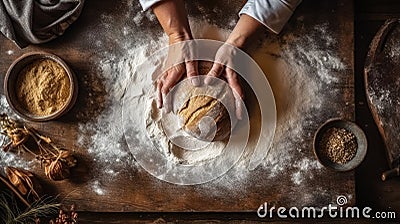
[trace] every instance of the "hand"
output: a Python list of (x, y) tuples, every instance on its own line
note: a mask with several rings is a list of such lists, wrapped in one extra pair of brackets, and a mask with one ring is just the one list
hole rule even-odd
[[(233, 64), (232, 60), (235, 55), (235, 49), (239, 48), (242, 49), (246, 47), (248, 40), (255, 36), (262, 26), (260, 22), (249, 16), (244, 13), (240, 18), (234, 29), (228, 38), (225, 44), (220, 47), (216, 54), (215, 59), (216, 62), (214, 63), (212, 68), (207, 75), (214, 77), (223, 77), (228, 83), (231, 88), (234, 92), (235, 99), (236, 113), (237, 118), (240, 120), (242, 119), (242, 114), (243, 110), (241, 100), (245, 99), (244, 98), (244, 94), (240, 84), (240, 79), (236, 72), (227, 66), (225, 65), (230, 65), (231, 68)], [(209, 84), (211, 82), (212, 78), (205, 78), (205, 84)], [(221, 62), (223, 63), (216, 63)]]
[[(168, 70), (161, 75), (157, 81), (157, 94), (158, 96), (157, 105), (160, 109), (164, 104), (166, 112), (171, 111), (171, 104), (170, 97), (167, 97), (170, 90), (176, 83), (180, 81), (185, 73), (188, 78), (192, 78), (193, 85), (197, 86), (200, 84), (198, 79), (192, 77), (198, 76), (197, 61), (187, 61), (191, 49), (185, 49), (185, 43), (176, 45), (177, 43), (193, 39), (189, 25), (186, 11), (182, 0), (166, 0), (158, 3), (153, 7), (153, 11), (157, 17), (166, 34), (168, 35), (170, 47), (167, 62), (167, 66)], [(185, 62), (177, 64), (172, 62), (179, 59), (179, 62)], [(171, 67), (168, 65), (174, 65)]]
[[(215, 61), (211, 69), (208, 73), (204, 81), (206, 85), (210, 85), (213, 79), (209, 77), (222, 78), (226, 80), (233, 91), (235, 99), (235, 112), (237, 119), (242, 120), (243, 106), (242, 102), (244, 98), (244, 94), (240, 83), (240, 79), (238, 75), (234, 70), (228, 66), (233, 64), (231, 60), (234, 56), (235, 49), (233, 45), (223, 44), (219, 49), (216, 54)], [(222, 63), (217, 62), (223, 62)]]
[(168, 94), (175, 84), (180, 81), (185, 73), (188, 78), (191, 78), (192, 83), (195, 87), (200, 85), (199, 79), (195, 78), (198, 74), (198, 65), (197, 61), (186, 61), (188, 62), (181, 63), (173, 66), (165, 72), (158, 78), (157, 83), (157, 97), (158, 95), (157, 104), (158, 108), (162, 108), (163, 104), (167, 113), (171, 111), (171, 98)]

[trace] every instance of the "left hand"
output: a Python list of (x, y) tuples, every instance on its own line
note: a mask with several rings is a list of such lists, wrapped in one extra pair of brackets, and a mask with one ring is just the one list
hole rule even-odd
[[(224, 64), (231, 64), (227, 63), (221, 64), (215, 61), (211, 69), (208, 73), (206, 78), (204, 82), (207, 85), (211, 84), (213, 78), (208, 77), (222, 78), (226, 80), (234, 93), (235, 101), (235, 112), (237, 119), (241, 120), (242, 118), (243, 109), (242, 102), (244, 98), (244, 93), (241, 86), (240, 81), (239, 75), (235, 71)], [(233, 48), (233, 46), (223, 47), (228, 45), (223, 45), (217, 52), (216, 57), (216, 61), (222, 62), (220, 60), (222, 57), (229, 60), (230, 57), (233, 57), (233, 53), (231, 51)]]
[[(244, 94), (240, 84), (240, 79), (237, 73), (233, 70), (225, 65), (232, 65), (232, 59), (235, 55), (235, 49), (239, 48), (241, 49), (245, 48), (245, 46), (250, 38), (255, 36), (255, 35), (260, 29), (263, 25), (258, 21), (251, 17), (243, 13), (240, 18), (234, 29), (228, 38), (225, 44), (221, 46), (217, 52), (215, 57), (217, 62), (224, 62), (224, 64), (214, 63), (212, 68), (207, 75), (214, 77), (223, 77), (228, 83), (231, 88), (234, 92), (235, 99), (236, 113), (237, 118), (241, 121), (243, 110), (241, 101), (244, 99)], [(205, 84), (209, 84), (212, 79), (207, 77), (205, 80)]]

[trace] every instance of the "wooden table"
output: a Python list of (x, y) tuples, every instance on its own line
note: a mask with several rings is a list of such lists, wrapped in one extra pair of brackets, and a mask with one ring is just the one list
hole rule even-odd
[[(263, 177), (263, 169), (258, 169), (249, 177), (250, 181), (245, 191), (240, 194), (233, 194), (226, 192), (217, 196), (198, 191), (199, 186), (178, 186), (162, 182), (144, 172), (123, 171), (121, 175), (114, 180), (114, 184), (107, 187), (109, 194), (102, 196), (95, 194), (87, 184), (90, 180), (90, 175), (84, 175), (90, 168), (92, 162), (88, 159), (86, 149), (77, 145), (77, 122), (84, 122), (97, 115), (101, 112), (103, 106), (101, 100), (105, 93), (102, 89), (91, 89), (93, 82), (101, 82), (97, 78), (95, 70), (96, 62), (104, 51), (116, 51), (110, 38), (110, 34), (100, 26), (100, 15), (104, 14), (115, 17), (115, 21), (120, 23), (125, 22), (129, 24), (130, 20), (124, 19), (121, 12), (130, 6), (124, 6), (128, 1), (119, 2), (107, 1), (86, 1), (84, 10), (78, 21), (71, 26), (63, 36), (49, 43), (20, 50), (11, 42), (0, 36), (0, 53), (2, 57), (0, 64), (0, 72), (2, 79), (8, 67), (14, 59), (26, 52), (41, 50), (56, 54), (65, 59), (76, 73), (80, 82), (80, 91), (77, 104), (70, 113), (60, 120), (46, 123), (35, 123), (31, 124), (43, 133), (53, 137), (58, 142), (68, 148), (75, 148), (80, 164), (71, 180), (57, 183), (46, 181), (41, 172), (37, 171), (51, 192), (60, 194), (61, 198), (65, 197), (65, 203), (76, 203), (80, 211), (105, 212), (180, 212), (197, 211), (230, 212), (241, 211), (254, 212), (264, 202), (272, 202), (278, 206), (312, 206), (321, 207), (335, 202), (337, 196), (342, 194), (348, 196), (350, 206), (355, 203), (354, 172), (339, 173), (323, 168), (316, 174), (310, 183), (304, 183), (307, 187), (300, 188), (294, 185), (284, 172), (281, 178), (270, 182)], [(314, 133), (318, 127), (329, 118), (338, 117), (349, 120), (354, 120), (353, 43), (353, 5), (351, 1), (338, 0), (334, 1), (304, 1), (292, 18), (303, 17), (304, 24), (311, 27), (315, 24), (326, 22), (338, 42), (337, 50), (338, 54), (349, 68), (336, 76), (340, 79), (336, 87), (339, 94), (334, 96), (334, 102), (324, 109), (323, 116), (317, 118), (306, 130), (310, 133)], [(306, 147), (302, 155), (306, 158), (315, 159), (312, 150), (312, 135), (305, 135), (301, 140)], [(94, 107), (88, 107), (89, 95), (96, 96), (99, 100)], [(308, 194), (312, 197), (305, 205), (301, 199), (302, 194)], [(323, 195), (315, 194), (316, 187), (329, 193)], [(96, 47), (95, 41), (102, 41), (102, 47)], [(156, 26), (147, 29), (154, 29), (156, 34), (161, 29)], [(8, 52), (15, 52), (9, 56)]]

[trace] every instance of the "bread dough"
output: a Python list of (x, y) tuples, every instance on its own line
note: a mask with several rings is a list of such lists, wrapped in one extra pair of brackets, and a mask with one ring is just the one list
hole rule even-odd
[[(207, 141), (216, 141), (225, 140), (231, 134), (231, 120), (235, 126), (236, 122), (234, 100), (233, 92), (226, 82), (215, 78), (215, 79), (212, 85), (203, 85), (199, 87), (195, 87), (189, 82), (184, 82), (177, 85), (172, 92), (174, 113), (176, 113), (181, 119), (182, 127), (187, 133), (196, 138)], [(203, 77), (207, 74), (213, 63), (201, 61), (199, 64), (199, 74)]]
[[(225, 81), (218, 79), (215, 80), (212, 85), (194, 87), (190, 81), (186, 79), (178, 83), (171, 91), (172, 112), (166, 113), (157, 107), (155, 98), (149, 98), (146, 113), (146, 125), (147, 133), (153, 144), (159, 150), (167, 157), (171, 160), (177, 163), (187, 165), (200, 165), (223, 154), (229, 139), (227, 138), (231, 132), (231, 127), (235, 126), (236, 122), (233, 92)], [(208, 64), (208, 69), (203, 62), (199, 66), (200, 75), (206, 74), (213, 63)], [(202, 138), (201, 132), (206, 137), (214, 129), (215, 138), (209, 139)], [(185, 115), (187, 118), (185, 123)], [(185, 128), (183, 124), (187, 124)]]
[[(211, 142), (197, 141), (193, 141), (193, 139), (182, 134), (178, 134), (172, 137), (167, 135), (169, 128), (177, 127), (179, 122), (175, 114), (171, 113), (165, 114), (156, 105), (156, 101), (154, 98), (150, 98), (148, 102), (146, 114), (146, 127), (148, 136), (154, 146), (165, 156), (170, 160), (178, 164), (189, 165), (200, 165), (223, 154), (227, 143), (226, 141), (217, 141)], [(178, 142), (182, 145), (174, 144), (176, 138), (179, 138)]]

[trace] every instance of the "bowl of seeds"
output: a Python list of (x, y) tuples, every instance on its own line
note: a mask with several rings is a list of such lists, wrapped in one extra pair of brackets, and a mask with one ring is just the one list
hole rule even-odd
[(46, 121), (56, 119), (60, 117), (70, 110), (76, 101), (78, 89), (76, 77), (70, 68), (62, 59), (55, 55), (44, 52), (31, 52), (23, 55), (14, 61), (9, 68), (5, 77), (4, 84), (4, 91), (7, 100), (11, 108), (20, 116), (28, 120), (35, 121)]
[(348, 171), (357, 167), (363, 160), (366, 154), (367, 148), (367, 140), (365, 135), (361, 128), (358, 127), (355, 123), (339, 119), (332, 119), (323, 124), (317, 131), (314, 137), (314, 144), (313, 146), (315, 154), (320, 163), (326, 167), (339, 171)]

